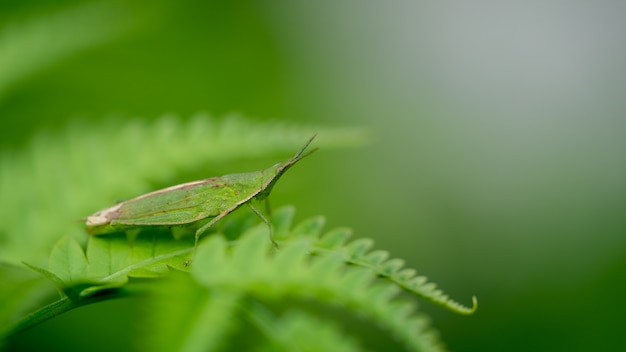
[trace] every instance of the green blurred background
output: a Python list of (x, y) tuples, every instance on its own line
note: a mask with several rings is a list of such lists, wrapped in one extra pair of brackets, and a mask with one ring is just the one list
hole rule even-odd
[[(297, 176), (285, 178), (285, 191), (305, 187), (296, 198), (287, 191), (277, 192), (273, 204), (295, 203), (300, 218), (324, 213), (330, 226), (352, 226), (357, 237), (374, 237), (378, 245), (424, 273), (452, 297), (467, 304), (475, 294), (481, 307), (474, 316), (460, 316), (421, 302), (452, 351), (618, 350), (626, 347), (623, 324), (626, 308), (623, 298), (626, 263), (626, 117), (626, 45), (624, 41), (626, 4), (615, 1), (575, 2), (388, 2), (366, 1), (267, 2), (139, 1), (78, 2), (66, 1), (0, 1), (0, 145), (4, 151), (20, 150), (38, 132), (61, 130), (70, 120), (102, 120), (114, 116), (154, 119), (169, 112), (187, 118), (199, 111), (220, 117), (233, 112), (259, 119), (275, 119), (305, 124), (366, 126), (376, 139), (364, 148), (316, 154)], [(124, 300), (81, 308), (30, 330), (18, 344), (23, 348), (112, 350), (131, 348), (132, 301)]]

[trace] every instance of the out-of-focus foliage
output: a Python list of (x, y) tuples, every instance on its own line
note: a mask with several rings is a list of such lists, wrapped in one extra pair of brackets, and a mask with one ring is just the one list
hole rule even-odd
[(91, 47), (95, 47), (120, 36), (129, 31), (131, 22), (128, 12), (118, 4), (102, 2), (93, 2), (70, 6), (31, 16), (18, 16), (14, 19), (7, 19), (0, 31), (0, 97), (14, 85), (68, 57)]
[[(16, 73), (0, 71), (3, 80), (0, 101), (0, 142), (4, 156), (25, 153), (26, 146), (53, 131), (66, 129), (66, 121), (136, 116), (152, 119), (170, 111), (186, 118), (201, 110), (218, 117), (234, 111), (250, 117), (294, 119), (307, 122), (368, 124), (376, 133), (378, 142), (358, 151), (329, 154), (307, 161), (312, 169), (294, 170), (271, 197), (274, 204), (295, 203), (301, 215), (326, 214), (331, 227), (347, 226), (432, 276), (455, 297), (479, 296), (482, 308), (471, 320), (424, 306), (452, 350), (474, 351), (495, 350), (614, 350), (624, 345), (621, 327), (626, 305), (622, 303), (620, 275), (626, 270), (624, 225), (626, 164), (624, 80), (624, 3), (619, 1), (429, 2), (338, 2), (334, 1), (242, 3), (187, 1), (33, 1), (0, 1), (0, 63), (10, 42), (14, 51), (32, 55), (11, 61)], [(137, 301), (122, 300), (82, 308), (25, 333), (22, 342), (48, 341), (47, 349), (125, 349), (133, 339), (128, 333)], [(52, 21), (99, 6), (102, 10), (91, 15), (94, 30), (64, 36), (79, 20)], [(205, 170), (211, 175), (266, 166), (244, 161)], [(45, 45), (31, 45), (28, 39), (44, 24)], [(42, 243), (30, 238), (22, 244), (43, 256)], [(124, 195), (111, 194), (90, 207), (97, 209)], [(27, 226), (42, 219), (28, 219)], [(154, 190), (152, 183), (139, 185)], [(115, 19), (97, 23), (97, 18)]]

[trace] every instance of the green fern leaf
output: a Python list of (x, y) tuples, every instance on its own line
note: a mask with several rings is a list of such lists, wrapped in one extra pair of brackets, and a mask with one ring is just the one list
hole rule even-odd
[[(256, 316), (243, 308), (255, 302), (283, 302), (290, 299), (313, 301), (341, 309), (386, 331), (408, 350), (435, 351), (442, 348), (436, 333), (430, 330), (428, 322), (423, 316), (415, 313), (415, 303), (396, 298), (402, 285), (393, 284), (397, 281), (410, 281), (422, 288), (429, 286), (414, 276), (415, 272), (409, 269), (400, 270), (402, 262), (398, 260), (385, 261), (386, 252), (365, 253), (372, 245), (370, 240), (358, 240), (333, 251), (328, 250), (320, 256), (310, 256), (316, 253), (315, 240), (321, 230), (321, 217), (315, 217), (304, 221), (290, 229), (294, 212), (293, 207), (284, 207), (274, 213), (273, 223), (286, 231), (280, 250), (276, 252), (268, 239), (268, 228), (263, 224), (252, 226), (235, 242), (228, 242), (222, 235), (212, 235), (202, 242), (192, 266), (192, 277), (198, 282), (178, 286), (180, 290), (152, 290), (156, 296), (175, 294), (177, 300), (184, 302), (186, 315), (169, 311), (157, 313), (173, 315), (181, 325), (157, 340), (159, 345), (178, 350), (204, 350), (223, 346), (225, 339), (238, 330), (230, 324), (241, 316), (254, 322)], [(90, 239), (86, 255), (72, 239), (62, 239), (51, 255), (50, 270), (63, 281), (81, 289), (79, 297), (83, 299), (102, 289), (124, 285), (129, 276), (152, 277), (161, 275), (167, 271), (167, 265), (174, 265), (183, 270), (188, 270), (184, 263), (193, 245), (192, 241), (176, 241), (169, 236), (145, 231), (130, 242), (125, 236), (95, 237)], [(307, 335), (287, 339), (275, 330), (286, 323), (276, 314), (272, 319), (264, 321), (262, 345), (273, 346), (288, 350), (294, 346), (300, 346), (308, 339)], [(387, 268), (391, 282), (375, 279), (381, 274), (370, 267), (355, 265), (355, 257), (369, 258), (368, 264), (375, 263)], [(313, 322), (326, 319), (316, 314), (304, 313), (304, 318)], [(75, 270), (65, 266), (80, 265), (88, 263), (85, 270)], [(244, 217), (232, 218), (230, 222), (250, 223)], [(149, 319), (171, 323), (172, 319)], [(334, 230), (328, 233), (335, 234), (347, 232)], [(291, 314), (297, 308), (287, 309), (287, 314)], [(334, 328), (329, 334), (340, 334)], [(154, 350), (154, 344), (147, 343)]]
[(196, 283), (188, 274), (175, 271), (164, 280), (154, 282), (148, 295), (144, 297), (142, 307), (144, 320), (136, 325), (140, 338), (138, 342), (143, 349), (151, 351), (215, 351), (226, 344), (226, 339), (235, 327), (236, 322), (237, 304), (242, 299), (238, 293), (224, 289), (220, 290), (208, 290)]
[(301, 236), (307, 236), (315, 238), (319, 236), (323, 229), (325, 222), (325, 218), (321, 216), (313, 217), (306, 220), (296, 225), (291, 232), (291, 235), (296, 236), (294, 237)]
[(340, 228), (329, 231), (318, 241), (317, 245), (321, 248), (326, 249), (336, 249), (342, 247), (346, 242), (352, 234), (352, 230), (348, 228)]
[[(343, 309), (387, 331), (410, 350), (440, 350), (439, 342), (430, 331), (424, 318), (415, 314), (414, 304), (394, 299), (400, 289), (394, 283), (375, 279), (378, 273), (370, 268), (356, 267), (338, 252), (328, 252), (318, 257), (309, 256), (316, 251), (312, 240), (319, 234), (321, 221), (318, 216), (296, 225), (287, 240), (281, 241), (279, 252), (274, 252), (267, 238), (268, 234), (266, 226), (256, 226), (246, 231), (233, 247), (221, 236), (213, 236), (201, 244), (191, 274), (210, 291), (224, 289), (260, 301), (283, 301), (287, 299), (312, 300), (332, 306), (338, 305)], [(283, 226), (275, 220), (289, 221), (285, 213), (293, 214), (293, 209), (283, 208), (276, 212), (273, 218), (277, 226)], [(351, 247), (355, 254), (363, 253), (362, 248), (369, 248), (371, 241), (359, 241), (359, 245)], [(407, 326), (420, 329), (407, 331)]]
[(70, 237), (63, 237), (53, 249), (51, 253), (49, 265), (49, 270), (57, 276), (60, 280), (68, 285), (72, 283), (85, 281), (88, 263), (83, 250), (78, 242)]
[(79, 296), (86, 297), (104, 289), (123, 286), (127, 282), (129, 277), (144, 278), (150, 278), (161, 277), (169, 272), (168, 267), (173, 267), (183, 270), (193, 250), (193, 240), (189, 238), (176, 240), (166, 232), (161, 233), (148, 231), (144, 231), (131, 241), (125, 235), (115, 235), (89, 238), (86, 254), (75, 239), (69, 237), (65, 237), (59, 241), (52, 251), (48, 270), (62, 280), (64, 290), (72, 289), (76, 287), (80, 288)]
[(417, 271), (413, 269), (403, 269), (405, 261), (398, 258), (387, 260), (388, 253), (384, 251), (369, 251), (373, 245), (373, 241), (369, 239), (358, 239), (345, 245), (348, 233), (340, 230), (331, 232), (317, 239), (314, 252), (321, 255), (327, 255), (332, 252), (341, 256), (343, 260), (354, 265), (368, 268), (378, 276), (386, 278), (411, 293), (450, 310), (460, 314), (473, 314), (477, 308), (477, 299), (472, 297), (472, 307), (467, 307), (451, 299), (440, 290), (436, 289), (436, 285), (428, 282), (426, 277), (416, 275)]
[(217, 347), (224, 343), (224, 339), (230, 328), (234, 308), (239, 299), (236, 293), (222, 290), (217, 290), (210, 293), (204, 304), (196, 307), (197, 311), (196, 318), (191, 330), (186, 332), (186, 338), (180, 350), (186, 352), (199, 351), (212, 351), (217, 349)]
[(413, 269), (403, 269), (405, 261), (398, 258), (388, 260), (388, 252), (379, 250), (369, 252), (374, 243), (371, 239), (363, 238), (346, 243), (351, 234), (351, 230), (342, 228), (332, 230), (321, 236), (324, 219), (320, 217), (315, 217), (303, 222), (295, 227), (288, 237), (283, 237), (283, 241), (287, 241), (291, 238), (298, 238), (310, 231), (307, 236), (314, 241), (314, 248), (312, 252), (319, 255), (328, 255), (333, 254), (339, 256), (344, 262), (369, 269), (378, 276), (386, 278), (405, 290), (438, 305), (460, 314), (471, 314), (477, 310), (477, 299), (472, 297), (472, 307), (467, 307), (451, 299), (440, 290), (436, 289), (436, 285), (428, 282), (425, 276), (416, 276), (417, 271)]
[(278, 317), (272, 315), (263, 310), (263, 315), (258, 308), (256, 310), (247, 312), (267, 333), (272, 339), (264, 350), (270, 351), (281, 350), (309, 352), (315, 352), (338, 351), (338, 352), (363, 351), (358, 341), (342, 330), (340, 326), (332, 321), (322, 319), (318, 317), (303, 311), (294, 309), (289, 311)]
[(345, 253), (352, 258), (356, 259), (363, 257), (366, 252), (374, 245), (374, 241), (368, 238), (362, 238), (356, 240), (352, 242), (347, 246), (345, 248)]
[(401, 259), (396, 258), (388, 261), (384, 263), (380, 266), (380, 269), (381, 275), (388, 276), (392, 276), (404, 266), (405, 261)]

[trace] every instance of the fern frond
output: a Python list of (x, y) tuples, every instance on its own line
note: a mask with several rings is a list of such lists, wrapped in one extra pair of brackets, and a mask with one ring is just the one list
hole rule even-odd
[(267, 351), (281, 350), (314, 352), (337, 351), (337, 352), (364, 351), (358, 341), (341, 329), (339, 325), (332, 321), (318, 317), (306, 312), (296, 309), (289, 310), (281, 316), (276, 316), (256, 303), (245, 311), (249, 319), (270, 338)]
[[(228, 332), (234, 324), (234, 309), (240, 298), (237, 293), (226, 290), (212, 290), (209, 294), (202, 297), (204, 300), (201, 305), (197, 305), (193, 308), (196, 313), (192, 322), (190, 330), (183, 332), (182, 336), (184, 342), (179, 350), (184, 351), (213, 351), (223, 344)], [(167, 350), (159, 346), (158, 350)]]
[(77, 122), (70, 124), (61, 134), (40, 134), (21, 152), (4, 151), (0, 156), (0, 212), (3, 220), (0, 224), (0, 259), (16, 263), (23, 261), (42, 266), (55, 242), (67, 233), (85, 245), (84, 223), (80, 219), (108, 205), (165, 186), (183, 182), (179, 175), (195, 171), (204, 177), (217, 176), (216, 164), (244, 158), (275, 156), (279, 154), (290, 154), (315, 132), (320, 132), (320, 137), (315, 144), (323, 146), (338, 146), (359, 143), (366, 137), (362, 130), (345, 128), (298, 127), (280, 122), (261, 122), (233, 116), (217, 119), (200, 114), (186, 122), (174, 116), (165, 116), (155, 121), (131, 120), (114, 120), (102, 123)]
[(86, 297), (104, 289), (120, 287), (127, 283), (129, 277), (142, 278), (153, 278), (163, 276), (169, 272), (168, 266), (183, 270), (193, 251), (193, 242), (191, 238), (176, 240), (166, 232), (144, 231), (131, 241), (125, 235), (113, 235), (105, 237), (90, 237), (85, 253), (76, 240), (70, 237), (63, 237), (52, 250), (48, 271), (55, 275), (62, 283), (62, 288), (66, 291), (73, 291), (77, 297)]
[[(199, 248), (192, 272), (195, 278), (209, 289), (219, 288), (248, 294), (261, 299), (279, 301), (289, 297), (313, 300), (333, 306), (338, 305), (350, 312), (358, 315), (387, 331), (412, 350), (439, 350), (439, 344), (435, 334), (430, 331), (424, 317), (414, 313), (414, 304), (394, 299), (399, 290), (390, 283), (382, 281), (375, 282), (375, 276), (372, 271), (345, 265), (345, 259), (338, 255), (327, 255), (315, 258), (309, 256), (315, 249), (310, 240), (305, 236), (282, 242), (280, 251), (272, 256), (268, 254), (269, 245), (267, 229), (262, 227), (254, 227), (246, 232), (233, 248), (222, 236), (211, 236)], [(304, 224), (310, 224), (316, 221), (309, 221)]]
[[(312, 253), (319, 255), (337, 255), (345, 262), (357, 266), (369, 269), (378, 276), (389, 280), (410, 293), (457, 313), (466, 315), (473, 314), (477, 308), (477, 299), (472, 296), (472, 307), (465, 306), (451, 299), (436, 287), (435, 283), (430, 283), (425, 276), (417, 276), (417, 271), (413, 269), (403, 269), (405, 261), (401, 259), (388, 259), (390, 253), (380, 250), (371, 250), (374, 244), (374, 240), (367, 238), (362, 238), (349, 242), (352, 232), (350, 228), (338, 228), (321, 235), (324, 224), (324, 217), (314, 217), (302, 222), (295, 227), (292, 232), (282, 231), (275, 237), (286, 242), (291, 238), (298, 238), (305, 234), (313, 241), (313, 248)], [(281, 210), (282, 214), (277, 215), (282, 219), (288, 216), (293, 216), (294, 208), (286, 208)]]
[(372, 239), (358, 239), (346, 244), (351, 233), (347, 230), (340, 229), (330, 233), (321, 238), (316, 245), (316, 252), (325, 255), (329, 253), (335, 253), (341, 256), (343, 260), (354, 265), (370, 269), (380, 277), (386, 278), (401, 287), (406, 291), (457, 313), (466, 315), (473, 314), (477, 308), (477, 299), (472, 296), (472, 307), (465, 306), (451, 299), (436, 287), (435, 283), (430, 283), (425, 276), (417, 276), (417, 271), (413, 269), (404, 269), (404, 259), (387, 259), (388, 253), (384, 251), (369, 251), (373, 245)]
[(339, 324), (294, 307), (280, 313), (275, 313), (248, 295), (237, 289), (222, 287), (207, 288), (199, 284), (188, 275), (174, 272), (167, 279), (156, 282), (150, 295), (143, 301), (147, 303), (143, 308), (143, 322), (137, 324), (139, 335), (144, 337), (140, 342), (139, 348), (154, 351), (205, 351), (209, 350), (238, 351), (246, 350), (267, 351), (361, 351), (357, 340), (349, 336)]

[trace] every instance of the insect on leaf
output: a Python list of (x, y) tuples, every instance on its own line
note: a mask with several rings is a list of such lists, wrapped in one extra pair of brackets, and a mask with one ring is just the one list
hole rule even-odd
[[(309, 155), (317, 149), (304, 153), (304, 151), (315, 137), (315, 134), (293, 157), (263, 170), (245, 173), (232, 174), (195, 181), (173, 186), (136, 197), (100, 211), (88, 217), (86, 221), (86, 227), (88, 232), (93, 235), (98, 235), (124, 231), (149, 226), (174, 227), (183, 228), (190, 231), (195, 231), (196, 246), (200, 236), (210, 228), (217, 221), (253, 199), (264, 200), (268, 197), (274, 185), (289, 168), (304, 157)], [(270, 236), (275, 245), (270, 222), (257, 210), (250, 204), (255, 213), (270, 227)]]

